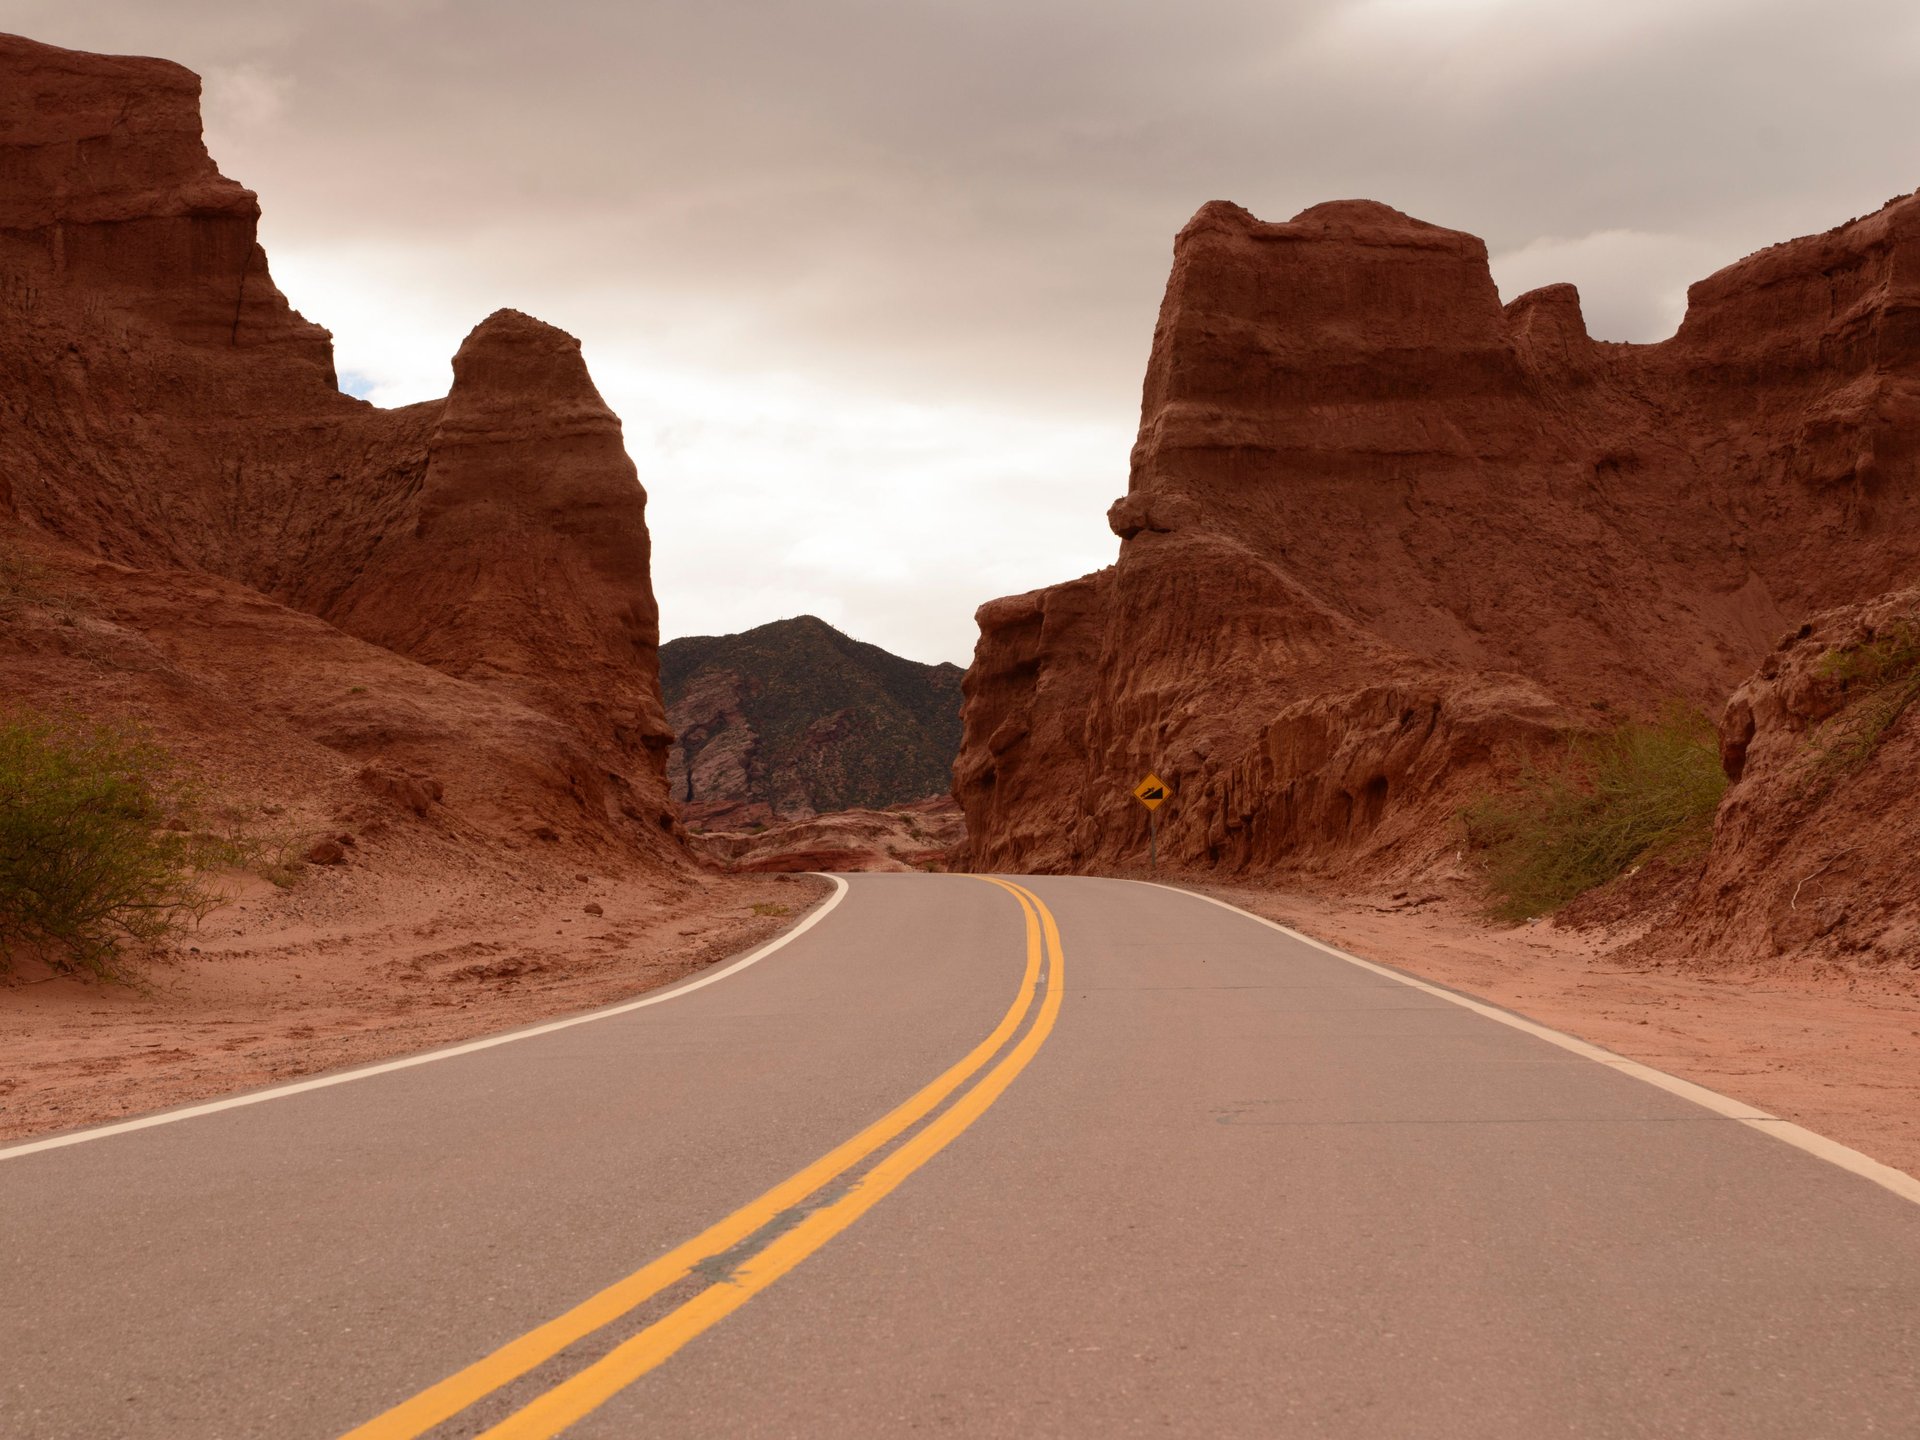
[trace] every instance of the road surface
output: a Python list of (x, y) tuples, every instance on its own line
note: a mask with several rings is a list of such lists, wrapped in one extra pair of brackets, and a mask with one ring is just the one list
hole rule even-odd
[(1914, 1437), (1920, 1422), (1920, 1187), (1753, 1112), (1657, 1078), (1182, 891), (1112, 880), (855, 875), (812, 925), (754, 961), (622, 1010), (440, 1058), (68, 1143), (0, 1149), (0, 1435), (16, 1440), (68, 1437), (817, 1437), (854, 1435), (1324, 1437)]

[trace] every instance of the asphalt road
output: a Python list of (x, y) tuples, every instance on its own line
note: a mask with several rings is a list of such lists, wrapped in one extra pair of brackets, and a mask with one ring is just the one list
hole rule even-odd
[(970, 876), (855, 876), (834, 910), (757, 963), (641, 1007), (433, 1061), (54, 1148), (0, 1150), (0, 1437), (123, 1437), (798, 1436), (1685, 1437), (1920, 1436), (1920, 1189), (1733, 1104), (1679, 1090), (1191, 895), (1119, 881), (1047, 878), (1005, 885)]

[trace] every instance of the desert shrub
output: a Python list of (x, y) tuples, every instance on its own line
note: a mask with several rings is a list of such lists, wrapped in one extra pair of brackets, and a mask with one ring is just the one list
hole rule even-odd
[(174, 828), (189, 799), (182, 776), (168, 753), (129, 727), (0, 710), (0, 971), (21, 955), (36, 955), (61, 970), (115, 977), (125, 944), (158, 940), (210, 909), (211, 897), (196, 878), (203, 867), (224, 861), (226, 847), (213, 838)]
[(1838, 682), (1849, 698), (1843, 708), (1822, 726), (1816, 736), (1814, 755), (1815, 773), (1824, 780), (1834, 780), (1861, 767), (1874, 753), (1887, 733), (1920, 695), (1920, 624), (1902, 620), (1868, 641), (1831, 652), (1821, 660), (1821, 675)]
[(789, 907), (783, 903), (775, 902), (755, 902), (752, 907), (752, 911), (756, 916), (769, 917), (778, 917), (788, 915)]
[(45, 603), (52, 597), (51, 579), (43, 567), (15, 550), (0, 551), (0, 616), (10, 615), (25, 605)]
[(1463, 812), (1470, 842), (1482, 855), (1496, 918), (1517, 920), (1547, 913), (1655, 856), (1681, 860), (1698, 854), (1710, 840), (1713, 817), (1726, 786), (1714, 727), (1700, 711), (1676, 703), (1652, 723), (1627, 721), (1602, 734), (1574, 737), (1556, 757), (1530, 760), (1512, 791), (1481, 796)]
[(298, 882), (307, 863), (305, 856), (312, 844), (311, 838), (278, 832), (268, 836), (236, 838), (230, 842), (245, 868), (281, 889), (290, 889)]

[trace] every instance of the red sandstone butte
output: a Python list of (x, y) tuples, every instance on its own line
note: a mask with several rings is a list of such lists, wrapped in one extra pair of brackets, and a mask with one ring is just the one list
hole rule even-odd
[(385, 411), (337, 390), (329, 333), (298, 315), (275, 286), (256, 236), (257, 198), (218, 171), (201, 141), (198, 77), (169, 61), (84, 54), (0, 35), (0, 550), (32, 574), (0, 633), (0, 698), (139, 718), (192, 760), (220, 798), (290, 813), (288, 824), (329, 833), (338, 823), (426, 827), (473, 841), (594, 847), (681, 870), (686, 864), (663, 780), (669, 732), (660, 696), (645, 494), (572, 336), (512, 310), (488, 316), (459, 348), (448, 398)]
[(1160, 855), (1178, 867), (1254, 876), (1283, 867), (1385, 876), (1439, 873), (1455, 861), (1454, 807), (1513, 742), (1592, 725), (1679, 696), (1715, 709), (1812, 613), (1872, 600), (1920, 571), (1920, 198), (1906, 197), (1831, 232), (1769, 248), (1692, 286), (1685, 323), (1671, 340), (1646, 346), (1595, 342), (1586, 333), (1574, 287), (1558, 284), (1500, 304), (1482, 241), (1362, 200), (1319, 205), (1280, 225), (1215, 201), (1180, 231), (1149, 359), (1128, 491), (1108, 516), (1122, 543), (1116, 564), (1082, 579), (982, 606), (955, 780), (978, 869), (1093, 870), (1133, 864), (1145, 850), (1146, 816), (1128, 792), (1150, 768), (1171, 782), (1178, 801), (1160, 811)]

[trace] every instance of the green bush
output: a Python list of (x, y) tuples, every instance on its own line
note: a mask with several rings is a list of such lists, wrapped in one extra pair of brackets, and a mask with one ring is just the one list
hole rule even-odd
[(1650, 858), (1686, 859), (1701, 852), (1710, 839), (1713, 817), (1726, 786), (1714, 727), (1700, 711), (1676, 703), (1651, 724), (1630, 720), (1601, 735), (1576, 737), (1551, 761), (1530, 760), (1513, 792), (1482, 796), (1463, 812), (1470, 843), (1482, 853), (1496, 917), (1513, 921), (1547, 913)]
[(35, 955), (58, 969), (115, 978), (125, 944), (158, 940), (205, 913), (214, 899), (196, 878), (203, 867), (225, 861), (229, 846), (176, 828), (189, 798), (177, 767), (165, 751), (127, 727), (17, 712), (0, 712), (0, 973), (21, 956)]
[(1815, 755), (1815, 773), (1830, 782), (1864, 765), (1893, 726), (1920, 695), (1920, 624), (1900, 620), (1870, 641), (1829, 653), (1821, 663), (1821, 675), (1838, 682), (1849, 697), (1843, 709), (1819, 728)]

